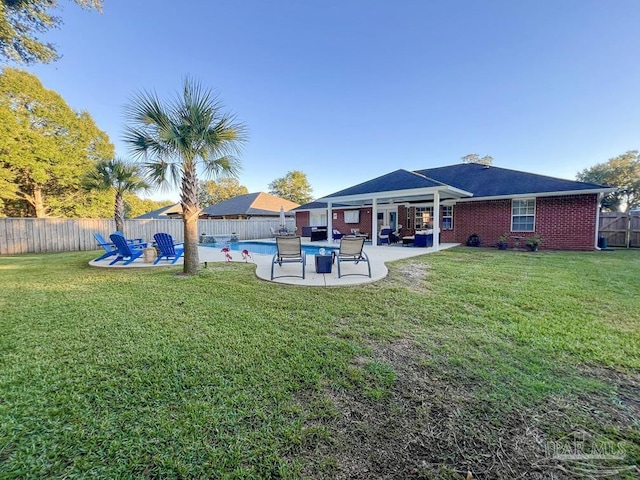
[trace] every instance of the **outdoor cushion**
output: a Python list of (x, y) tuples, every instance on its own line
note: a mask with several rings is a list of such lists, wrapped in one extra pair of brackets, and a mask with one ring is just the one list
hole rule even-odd
[(380, 231), (378, 236), (379, 244), (390, 244), (390, 236), (392, 232), (392, 229), (388, 226), (383, 226)]
[(414, 241), (414, 246), (417, 247), (432, 247), (433, 245), (433, 234), (420, 234), (416, 233)]
[(336, 229), (333, 229), (332, 238), (334, 240), (338, 240), (340, 239), (345, 235)]

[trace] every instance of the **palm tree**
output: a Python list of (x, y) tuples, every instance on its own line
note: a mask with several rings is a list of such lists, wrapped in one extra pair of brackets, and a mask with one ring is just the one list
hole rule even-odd
[(146, 190), (150, 188), (145, 180), (141, 177), (137, 166), (129, 164), (121, 159), (117, 158), (115, 159), (103, 160), (99, 161), (94, 170), (87, 174), (83, 180), (83, 185), (86, 189), (91, 190), (107, 191), (111, 190), (115, 192), (114, 218), (116, 226), (116, 230), (123, 231), (125, 216), (125, 205), (123, 194), (128, 193), (135, 193), (141, 190)]
[(155, 93), (143, 92), (136, 95), (126, 113), (130, 124), (126, 128), (124, 140), (128, 143), (133, 154), (142, 159), (150, 180), (161, 186), (172, 184), (180, 187), (184, 226), (184, 274), (194, 275), (199, 267), (198, 250), (197, 223), (200, 210), (198, 203), (198, 167), (206, 174), (236, 176), (239, 170), (239, 162), (235, 156), (245, 139), (245, 126), (236, 122), (234, 117), (222, 112), (222, 106), (209, 90), (203, 88), (198, 82), (186, 79), (181, 93), (172, 102), (162, 103)]

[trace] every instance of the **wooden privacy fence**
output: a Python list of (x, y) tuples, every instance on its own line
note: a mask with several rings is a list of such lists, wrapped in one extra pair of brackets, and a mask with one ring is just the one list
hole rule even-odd
[(607, 241), (607, 245), (611, 247), (640, 247), (640, 212), (635, 212), (631, 214), (616, 212), (600, 213), (599, 232), (599, 236), (604, 237)]
[[(98, 249), (93, 233), (101, 233), (106, 239), (116, 229), (114, 220), (102, 219), (11, 218), (0, 218), (0, 254), (4, 255), (9, 254), (80, 251)], [(209, 235), (224, 235), (235, 233), (239, 240), (247, 240), (271, 237), (271, 228), (279, 229), (279, 220), (250, 219), (246, 220), (198, 220), (198, 233)], [(126, 238), (142, 238), (147, 241), (152, 241), (155, 233), (161, 232), (170, 233), (176, 242), (184, 241), (183, 223), (181, 219), (132, 219), (125, 221), (124, 231)], [(295, 229), (295, 220), (287, 219), (287, 228)]]

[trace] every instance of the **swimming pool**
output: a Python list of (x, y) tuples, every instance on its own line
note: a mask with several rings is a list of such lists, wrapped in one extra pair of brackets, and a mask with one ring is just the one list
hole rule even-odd
[[(226, 245), (233, 251), (241, 251), (246, 249), (252, 254), (258, 254), (273, 255), (277, 251), (275, 242), (271, 243), (246, 241), (241, 241), (239, 242), (232, 242)], [(320, 248), (324, 248), (325, 252), (329, 254), (333, 251), (337, 251), (338, 247), (323, 247), (308, 245), (303, 245), (302, 248), (306, 253), (308, 255), (318, 255)], [(206, 244), (201, 246), (221, 249), (223, 245), (214, 245)]]

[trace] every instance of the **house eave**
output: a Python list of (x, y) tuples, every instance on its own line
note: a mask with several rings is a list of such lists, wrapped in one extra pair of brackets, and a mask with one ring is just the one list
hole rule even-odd
[(550, 197), (556, 196), (579, 195), (607, 193), (615, 191), (615, 188), (608, 188), (604, 189), (573, 190), (565, 191), (541, 192), (536, 192), (506, 195), (488, 196), (468, 198), (462, 198), (455, 201), (457, 203), (484, 201), (510, 199), (527, 198)]
[(447, 185), (441, 186), (413, 189), (386, 191), (366, 193), (361, 194), (335, 197), (324, 197), (317, 200), (328, 203), (352, 203), (356, 202), (360, 204), (365, 201), (397, 200), (397, 203), (401, 203), (411, 198), (418, 200), (422, 197), (426, 199), (438, 192), (441, 196), (445, 195), (457, 198), (474, 196), (473, 194), (458, 188)]

